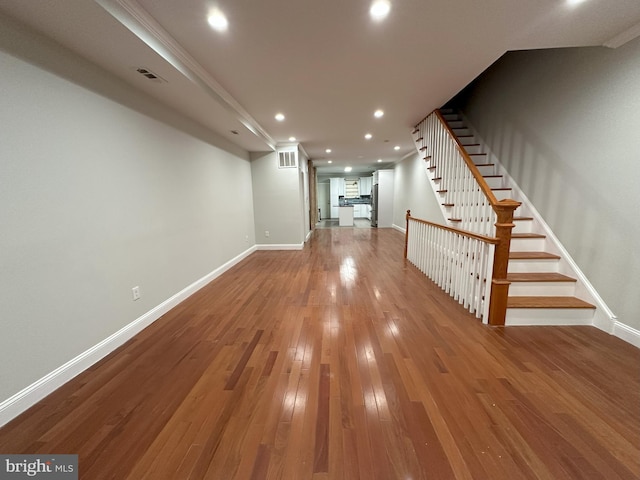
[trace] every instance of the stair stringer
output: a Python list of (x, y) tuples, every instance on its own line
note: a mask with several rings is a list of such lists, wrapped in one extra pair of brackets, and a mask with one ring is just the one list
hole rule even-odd
[[(495, 163), (495, 173), (503, 176), (504, 185), (512, 188), (513, 199), (522, 203), (518, 210), (518, 214), (533, 217), (531, 232), (545, 235), (545, 251), (560, 256), (557, 272), (576, 278), (575, 293), (576, 297), (593, 304), (596, 308), (588, 322), (578, 318), (568, 318), (564, 320), (554, 321), (555, 315), (550, 319), (540, 315), (533, 315), (530, 322), (517, 321), (517, 325), (564, 325), (568, 324), (577, 325), (592, 325), (610, 334), (614, 334), (617, 325), (616, 316), (607, 305), (583, 272), (538, 211), (487, 144), (462, 111), (455, 112), (463, 119), (466, 128), (470, 130), (481, 147), (487, 154), (488, 163)], [(506, 325), (513, 324), (509, 322), (508, 314)]]

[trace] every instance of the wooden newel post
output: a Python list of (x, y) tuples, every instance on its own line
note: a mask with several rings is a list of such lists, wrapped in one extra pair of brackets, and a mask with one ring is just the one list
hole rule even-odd
[(409, 210), (407, 210), (406, 215), (406, 226), (405, 237), (404, 254), (404, 258), (407, 259), (408, 252), (408, 248), (409, 228), (409, 219), (411, 215)]
[(509, 199), (498, 201), (494, 208), (497, 214), (496, 231), (495, 235), (499, 242), (496, 246), (494, 258), (489, 310), (489, 316), (488, 323), (491, 325), (504, 325), (505, 323), (508, 295), (510, 282), (507, 279), (507, 270), (508, 266), (511, 237), (511, 232), (514, 226), (513, 219), (514, 210), (522, 203)]

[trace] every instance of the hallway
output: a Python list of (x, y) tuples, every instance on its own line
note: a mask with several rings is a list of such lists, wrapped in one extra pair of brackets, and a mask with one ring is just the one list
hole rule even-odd
[(467, 313), (402, 258), (404, 236), (395, 230), (368, 228), (318, 228), (302, 251), (258, 251), (198, 292), (104, 360), (89, 369), (0, 430), (0, 453), (78, 453), (81, 479), (117, 479), (381, 479), (636, 479), (640, 474), (640, 350), (593, 327), (487, 327)]

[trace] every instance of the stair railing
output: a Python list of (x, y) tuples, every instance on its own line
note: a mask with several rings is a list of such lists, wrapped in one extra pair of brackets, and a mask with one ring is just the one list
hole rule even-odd
[(488, 319), (489, 302), (483, 301), (490, 296), (490, 283), (486, 279), (491, 278), (494, 262), (495, 247), (499, 243), (498, 239), (477, 234), (411, 217), (409, 209), (406, 214), (406, 230), (405, 257), (466, 309), (478, 318)]
[[(422, 271), (449, 293), (454, 291), (463, 304), (474, 305), (472, 312), (483, 317), (483, 321), (493, 325), (503, 325), (505, 321), (509, 286), (510, 282), (506, 279), (514, 211), (521, 203), (508, 199), (498, 201), (471, 158), (443, 117), (439, 110), (435, 110), (417, 125), (414, 131), (418, 136), (417, 142), (430, 171), (439, 182), (439, 192), (445, 194), (445, 206), (449, 208), (451, 213), (449, 220), (459, 228), (441, 226), (433, 227), (442, 230), (455, 231), (455, 237), (443, 234), (429, 236), (430, 241), (424, 241), (421, 234), (414, 235), (410, 234), (410, 222), (415, 227), (425, 221), (416, 221), (407, 211), (407, 225), (405, 257), (422, 270), (414, 261), (420, 262), (426, 253), (414, 253), (421, 249), (434, 249), (442, 254), (453, 255), (448, 260), (441, 258), (437, 264), (441, 270), (432, 271), (430, 267)], [(476, 263), (473, 252), (459, 251), (458, 248), (466, 248), (464, 238), (471, 238), (470, 235), (476, 235), (476, 240), (493, 245), (485, 255), (492, 255), (491, 265), (480, 271), (474, 266), (443, 268), (453, 258), (462, 265), (466, 262)], [(468, 276), (484, 277), (483, 281), (489, 290), (479, 297), (477, 285), (470, 290), (453, 288), (459, 278), (450, 273), (461, 273), (457, 268), (474, 270)], [(489, 298), (489, 302), (483, 302), (484, 313), (477, 303), (484, 298)], [(470, 279), (466, 278), (461, 282), (466, 285)], [(409, 252), (414, 252), (409, 259)]]

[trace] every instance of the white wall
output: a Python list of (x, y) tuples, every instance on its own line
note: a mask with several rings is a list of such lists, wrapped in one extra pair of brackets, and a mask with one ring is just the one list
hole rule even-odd
[(403, 160), (395, 166), (394, 183), (394, 199), (393, 224), (404, 229), (406, 225), (406, 211), (411, 209), (411, 216), (440, 224), (446, 224), (435, 194), (426, 173), (421, 156), (417, 151)]
[(640, 149), (637, 138), (640, 131), (640, 37), (615, 50), (602, 47), (516, 52), (507, 54), (479, 78), (459, 100), (466, 115), (548, 223), (593, 285), (622, 323), (640, 330), (640, 254), (637, 244), (640, 237)]
[[(137, 108), (160, 112), (155, 102), (52, 43), (3, 21), (0, 27), (0, 223), (0, 403), (128, 324), (195, 281), (255, 245), (251, 172), (248, 154), (238, 156), (122, 105), (123, 99), (134, 97)], [(80, 86), (92, 78), (100, 78), (119, 102)], [(39, 57), (52, 66), (61, 65), (75, 84), (38, 66)], [(188, 127), (189, 121), (163, 112), (163, 117)], [(131, 288), (139, 285), (143, 297), (134, 303)], [(21, 60), (23, 52), (29, 61)]]
[[(252, 174), (256, 240), (257, 245), (301, 246), (304, 242), (303, 228), (304, 224), (303, 209), (303, 192), (301, 192), (301, 173), (298, 168), (278, 168), (278, 156), (276, 152), (259, 152), (251, 154), (251, 168)], [(269, 231), (269, 238), (264, 234)]]
[(300, 179), (301, 183), (300, 188), (300, 192), (302, 197), (300, 201), (302, 210), (303, 225), (302, 225), (303, 239), (306, 239), (311, 230), (310, 219), (310, 201), (309, 180), (308, 157), (299, 150), (298, 155), (299, 161)]

